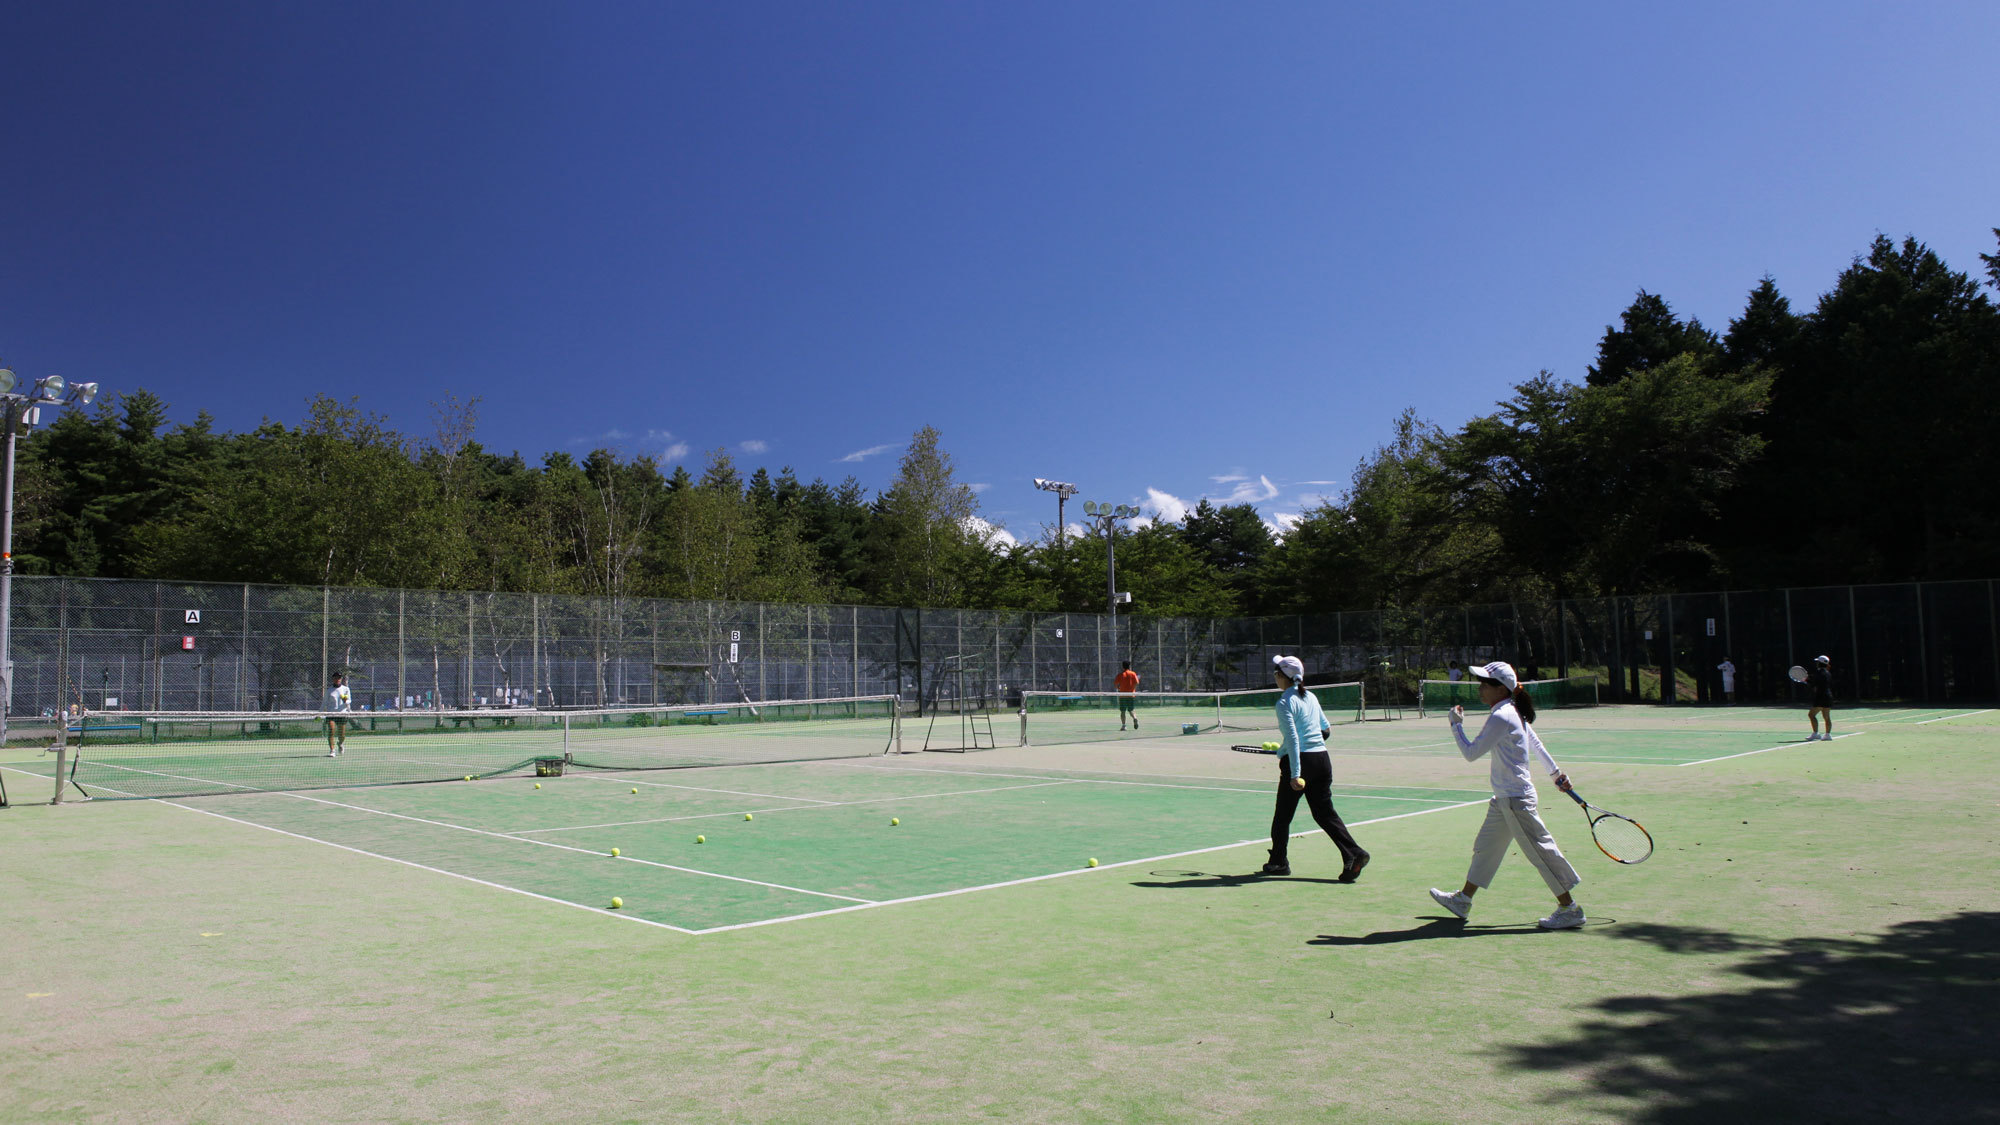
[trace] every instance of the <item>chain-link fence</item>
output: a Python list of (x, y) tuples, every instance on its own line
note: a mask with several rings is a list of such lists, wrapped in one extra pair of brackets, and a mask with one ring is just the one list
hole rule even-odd
[(1174, 618), (375, 589), (325, 588), (25, 576), (14, 579), (10, 715), (50, 714), (70, 703), (108, 711), (254, 711), (316, 708), (332, 672), (346, 673), (356, 707), (372, 710), (499, 707), (576, 708), (896, 694), (923, 711), (965, 693), (1009, 703), (1023, 690), (1105, 690), (1128, 659), (1148, 690), (1223, 690), (1266, 686), (1272, 654), (1300, 654), (1315, 682), (1359, 679), (1389, 665), (1401, 680), (1443, 676), (1446, 663), (1509, 659), (1528, 678), (1595, 672), (1607, 701), (1724, 702), (1722, 663), (1733, 665), (1736, 702), (1782, 702), (1796, 699), (1786, 668), (1828, 655), (1839, 695), (1853, 700), (2000, 700), (2000, 626), (1993, 580), (1394, 609), (1261, 618)]

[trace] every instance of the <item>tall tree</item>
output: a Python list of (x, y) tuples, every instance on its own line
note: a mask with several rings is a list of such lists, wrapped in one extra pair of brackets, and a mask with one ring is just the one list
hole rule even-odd
[(903, 604), (948, 607), (961, 605), (970, 588), (969, 570), (980, 561), (971, 555), (986, 548), (969, 524), (979, 508), (973, 489), (956, 481), (952, 457), (941, 448), (939, 431), (927, 425), (915, 432), (899, 464), (898, 475), (881, 498), (877, 558), (887, 571), (889, 592)]
[(1695, 319), (1680, 322), (1663, 298), (1642, 290), (1621, 316), (1621, 327), (1607, 327), (1600, 341), (1596, 363), (1588, 369), (1586, 383), (1592, 387), (1617, 382), (1633, 373), (1648, 370), (1689, 352), (1705, 359), (1720, 351), (1716, 338)]

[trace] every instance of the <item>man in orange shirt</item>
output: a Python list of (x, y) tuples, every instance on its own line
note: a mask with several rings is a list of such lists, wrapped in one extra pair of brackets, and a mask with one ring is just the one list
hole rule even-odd
[(1121, 725), (1121, 731), (1125, 729), (1125, 723), (1128, 713), (1131, 718), (1132, 729), (1137, 730), (1136, 698), (1139, 682), (1139, 675), (1132, 670), (1128, 660), (1122, 663), (1122, 671), (1114, 680), (1115, 689), (1123, 695), (1118, 702)]

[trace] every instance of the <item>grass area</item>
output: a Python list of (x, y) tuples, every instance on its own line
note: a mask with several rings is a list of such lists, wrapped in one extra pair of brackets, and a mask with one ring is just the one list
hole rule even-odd
[[(2000, 713), (1913, 709), (1839, 713), (1841, 742), (1803, 745), (1797, 711), (1604, 708), (1546, 714), (1541, 731), (1593, 800), (1641, 817), (1660, 841), (1654, 860), (1629, 869), (1601, 860), (1567, 801), (1545, 811), (1587, 881), (1577, 891), (1593, 922), (1580, 933), (1537, 932), (1549, 897), (1522, 860), (1511, 858), (1466, 925), (1444, 917), (1423, 892), (1462, 879), (1486, 771), (1445, 748), (1442, 720), (1350, 725), (1335, 733), (1338, 805), (1377, 859), (1357, 885), (1337, 885), (1338, 857), (1322, 837), (1295, 843), (1293, 879), (1254, 880), (1274, 767), (1213, 737), (699, 770), (450, 784), (12, 808), (0, 814), (0, 897), (6, 902), (12, 1018), (0, 1024), (1, 1121), (956, 1120), (981, 1116), (1060, 1120), (1657, 1121), (1765, 1119), (1993, 1118), (2000, 1101), (2000, 907), (1991, 877), (2000, 802)], [(15, 801), (46, 799), (48, 780), (8, 770)], [(617, 915), (599, 908), (612, 892), (634, 887)]]

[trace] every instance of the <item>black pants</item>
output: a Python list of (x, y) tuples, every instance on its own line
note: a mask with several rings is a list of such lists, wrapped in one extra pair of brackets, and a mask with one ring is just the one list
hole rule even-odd
[[(1294, 789), (1289, 780), (1281, 776), (1271, 831), (1273, 860), (1287, 860), (1290, 827), (1300, 798), (1304, 797), (1316, 823), (1334, 841), (1346, 865), (1367, 853), (1353, 838), (1334, 807), (1330, 794), (1331, 775), (1330, 754), (1320, 751), (1301, 754), (1301, 773), (1305, 782), (1304, 790)], [(1280, 768), (1285, 764), (1281, 757)]]

